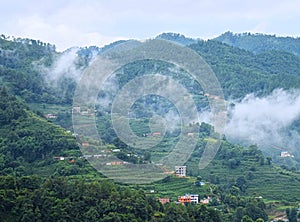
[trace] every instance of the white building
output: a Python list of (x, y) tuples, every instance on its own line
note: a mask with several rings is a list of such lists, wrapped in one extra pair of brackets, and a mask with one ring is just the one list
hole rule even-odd
[(78, 106), (76, 106), (72, 108), (72, 113), (80, 113), (81, 112), (81, 108)]
[(198, 199), (198, 194), (190, 194), (191, 202), (192, 203), (198, 204), (199, 200)]
[(283, 157), (294, 157), (294, 155), (293, 155), (287, 151), (282, 151), (280, 156)]
[(175, 174), (178, 176), (182, 177), (186, 177), (186, 166), (175, 166)]

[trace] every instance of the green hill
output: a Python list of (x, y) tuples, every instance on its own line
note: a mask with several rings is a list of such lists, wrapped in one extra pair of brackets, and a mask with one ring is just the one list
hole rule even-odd
[[(80, 158), (79, 148), (73, 136), (60, 127), (31, 112), (25, 104), (7, 93), (6, 89), (2, 88), (0, 92), (0, 199), (0, 221), (7, 221), (136, 221), (174, 221), (175, 217), (177, 221), (221, 221), (220, 212), (204, 206), (196, 205), (187, 208), (181, 205), (171, 204), (162, 206), (153, 195), (148, 195), (140, 188), (131, 188), (125, 185), (117, 185), (108, 179), (103, 178), (99, 173), (93, 170), (86, 160)], [(64, 157), (64, 159), (56, 159), (52, 157)]]
[(300, 56), (300, 38), (284, 37), (279, 37), (274, 35), (258, 34), (245, 33), (241, 34), (235, 34), (231, 32), (227, 32), (214, 39), (216, 40), (225, 43), (229, 45), (247, 50), (257, 54), (269, 51), (282, 51), (291, 53), (295, 55)]
[(300, 82), (299, 67), (300, 69), (300, 58), (290, 53), (274, 51), (256, 55), (254, 53), (212, 40), (205, 41), (200, 41), (196, 44), (189, 45), (189, 47), (201, 55), (212, 68), (221, 84), (224, 93), (227, 98), (243, 98), (246, 94), (253, 93), (257, 95), (267, 95), (277, 88), (289, 89), (294, 88), (299, 88)]
[(234, 186), (238, 187), (240, 194), (248, 196), (257, 197), (261, 196), (268, 201), (283, 201), (296, 203), (300, 201), (298, 194), (300, 190), (300, 174), (295, 172), (289, 171), (273, 163), (271, 158), (263, 156), (262, 152), (257, 147), (257, 146), (243, 147), (232, 144), (224, 140), (220, 149), (214, 160), (204, 169), (199, 171), (197, 167), (199, 159), (199, 154), (195, 153), (187, 164), (190, 174), (199, 174), (206, 180), (214, 184), (217, 184), (224, 189), (230, 190)]
[[(44, 118), (30, 111), (28, 107), (22, 102), (16, 99), (15, 97), (8, 94), (5, 88), (2, 88), (0, 94), (0, 112), (1, 116), (0, 123), (0, 167), (1, 175), (8, 175), (13, 173), (17, 175), (25, 175), (38, 174), (51, 175), (59, 171), (51, 165), (58, 167), (58, 162), (52, 158), (58, 156), (79, 158), (81, 154), (75, 138), (70, 133), (65, 131), (64, 129), (49, 122)], [(69, 171), (75, 170), (76, 166), (75, 165), (70, 167)]]
[[(92, 168), (90, 164), (83, 158), (76, 140), (68, 130), (72, 130), (71, 112), (73, 93), (76, 86), (76, 79), (71, 76), (61, 76), (54, 85), (47, 81), (46, 73), (38, 70), (37, 65), (49, 68), (65, 54), (72, 50), (61, 53), (56, 52), (54, 46), (37, 41), (26, 39), (9, 40), (3, 35), (0, 39), (0, 82), (3, 87), (0, 92), (0, 181), (1, 221), (27, 221), (36, 216), (37, 220), (56, 221), (61, 220), (72, 221), (144, 221), (241, 221), (241, 216), (248, 215), (254, 220), (260, 217), (266, 220), (265, 212), (280, 211), (290, 207), (297, 207), (299, 202), (300, 174), (290, 167), (280, 167), (269, 158), (264, 156), (256, 146), (244, 147), (232, 144), (224, 139), (216, 158), (203, 170), (198, 169), (199, 160), (209, 136), (205, 130), (201, 134), (200, 140), (187, 164), (188, 178), (179, 178), (171, 175), (160, 181), (145, 185), (137, 185), (115, 184)], [(300, 87), (300, 61), (297, 43), (298, 39), (259, 35), (234, 35), (226, 33), (217, 39), (205, 41), (186, 38), (182, 35), (166, 33), (157, 37), (186, 45), (202, 56), (213, 69), (221, 84), (226, 98), (242, 99), (246, 94), (267, 95), (277, 88), (291, 89)], [(121, 87), (134, 78), (149, 73), (159, 73), (171, 76), (183, 84), (194, 98), (200, 111), (208, 106), (207, 99), (201, 92), (201, 87), (188, 77), (184, 71), (163, 62), (153, 61), (137, 61), (125, 66), (122, 71), (116, 74), (116, 81)], [(155, 159), (168, 152), (178, 140), (178, 132), (168, 133), (162, 142), (153, 149), (157, 155), (137, 151), (138, 158), (129, 158), (127, 154), (135, 150), (118, 139), (111, 124), (109, 114), (105, 113), (105, 107), (100, 104), (96, 108), (97, 127), (103, 138), (104, 145), (121, 149), (119, 156), (128, 161), (139, 163)], [(136, 133), (140, 135), (149, 133), (148, 119), (152, 117), (150, 110), (155, 109), (159, 115), (172, 107), (168, 102), (160, 107), (158, 97), (153, 96), (147, 99), (138, 101), (133, 107), (135, 116), (141, 117), (140, 121), (134, 121), (130, 123)], [(158, 197), (167, 197), (174, 201), (180, 196), (187, 193), (198, 193), (200, 198), (213, 197), (207, 208), (201, 205), (187, 207), (171, 203), (164, 206), (157, 202)], [(77, 70), (81, 70), (89, 64), (93, 56), (123, 42), (123, 40), (101, 49), (97, 47), (81, 48), (76, 52)], [(50, 121), (43, 118), (47, 113), (58, 116)], [(148, 109), (144, 110), (142, 104), (148, 104)], [(200, 181), (205, 182), (203, 186), (198, 185)], [(82, 215), (77, 212), (87, 211)], [(265, 41), (269, 44), (263, 45)]]

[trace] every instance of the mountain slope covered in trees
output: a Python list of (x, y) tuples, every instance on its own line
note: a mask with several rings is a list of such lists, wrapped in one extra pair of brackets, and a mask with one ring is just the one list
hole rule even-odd
[(300, 38), (286, 37), (279, 37), (274, 35), (258, 34), (245, 33), (241, 34), (235, 34), (231, 32), (227, 32), (214, 39), (216, 40), (225, 43), (229, 45), (247, 50), (257, 54), (269, 51), (277, 51), (288, 52), (298, 56), (300, 56)]
[[(224, 138), (217, 156), (205, 170), (199, 170), (197, 165), (207, 141), (212, 139), (208, 133), (211, 126), (205, 123), (201, 124), (199, 143), (187, 163), (189, 178), (181, 179), (171, 176), (162, 181), (145, 186), (116, 185), (97, 173), (81, 155), (77, 141), (67, 129), (72, 131), (71, 109), (74, 90), (81, 73), (97, 55), (125, 41), (117, 42), (103, 48), (93, 47), (71, 49), (61, 53), (55, 51), (55, 46), (38, 41), (26, 39), (17, 39), (11, 40), (2, 35), (0, 39), (0, 82), (2, 87), (0, 101), (0, 181), (1, 221), (27, 221), (34, 216), (36, 220), (105, 221), (240, 221), (244, 215), (255, 220), (259, 218), (268, 219), (265, 212), (269, 212), (297, 206), (300, 180), (296, 167), (276, 165), (269, 156), (264, 156), (257, 146), (244, 147), (230, 143)], [(300, 60), (297, 43), (298, 39), (259, 35), (234, 35), (226, 33), (217, 39), (205, 41), (187, 38), (180, 34), (164, 33), (157, 37), (186, 45), (200, 54), (212, 68), (219, 80), (227, 99), (240, 99), (251, 92), (261, 96), (270, 94), (275, 88), (298, 89), (300, 85)], [(162, 62), (152, 61), (138, 61), (124, 67), (123, 72), (116, 73), (119, 86), (122, 86), (135, 77), (147, 73), (158, 73), (170, 75), (183, 84), (195, 98), (199, 110), (207, 105), (207, 98), (200, 93), (201, 88), (186, 77), (184, 72)], [(130, 159), (127, 155), (134, 150), (117, 139), (105, 109), (98, 104), (96, 115), (99, 130), (105, 140), (104, 145), (121, 149), (120, 156)], [(188, 191), (200, 192), (202, 198), (210, 194), (214, 200), (207, 206), (184, 206), (172, 204), (162, 205), (158, 203), (157, 198), (167, 195), (173, 201)], [(152, 103), (158, 98), (152, 98), (136, 104), (134, 108), (137, 116), (152, 118), (149, 110), (142, 110), (142, 102), (146, 102), (153, 108), (158, 108)], [(166, 152), (178, 140), (176, 132), (167, 135), (158, 148)], [(138, 134), (148, 133), (147, 128), (134, 121), (132, 126)], [(71, 66), (66, 69), (58, 69), (63, 57)], [(196, 186), (194, 182), (203, 180), (206, 184), (204, 187)], [(53, 114), (58, 117), (50, 120), (43, 117), (48, 114)], [(66, 161), (59, 161), (52, 157), (65, 157)], [(146, 193), (155, 186), (155, 194)], [(154, 157), (148, 154), (147, 162)], [(171, 107), (166, 105), (159, 112)], [(143, 117), (140, 122), (148, 123)], [(81, 210), (87, 213), (78, 214)], [(259, 45), (266, 41), (267, 45)]]

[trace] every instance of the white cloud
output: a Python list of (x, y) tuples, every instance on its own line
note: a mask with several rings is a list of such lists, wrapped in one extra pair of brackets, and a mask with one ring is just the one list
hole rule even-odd
[(151, 1), (133, 0), (122, 1), (86, 0), (39, 1), (35, 0), (23, 1), (10, 0), (2, 3), (0, 11), (0, 23), (3, 34), (33, 38), (56, 44), (60, 50), (75, 45), (103, 45), (118, 39), (139, 38), (152, 37), (159, 33), (167, 31), (180, 32), (189, 36), (204, 38), (213, 37), (229, 30), (234, 32), (259, 31), (270, 33), (292, 35), (300, 35), (300, 31), (294, 27), (300, 19), (300, 2), (291, 0), (284, 1), (276, 0), (268, 0), (264, 1), (256, 0), (247, 1), (229, 0), (218, 1), (203, 0), (199, 1), (187, 0), (175, 0), (171, 2), (167, 0), (155, 0)]
[(12, 34), (18, 36), (24, 36), (29, 38), (40, 39), (46, 42), (55, 43), (59, 50), (64, 50), (70, 47), (75, 46), (84, 46), (95, 45), (102, 46), (110, 43), (114, 41), (122, 39), (126, 39), (125, 37), (109, 36), (104, 36), (97, 32), (91, 32), (83, 31), (77, 28), (72, 26), (65, 23), (55, 23), (45, 19), (37, 15), (32, 15), (34, 16), (25, 17), (21, 19), (18, 19), (17, 25), (18, 29), (18, 32)]
[(285, 91), (281, 89), (278, 89), (273, 91), (270, 95), (260, 98), (256, 97), (252, 94), (246, 96), (241, 102), (237, 103), (231, 114), (231, 118), (226, 130), (226, 135), (230, 139), (242, 141), (246, 141), (253, 144), (264, 145), (270, 146), (274, 144), (280, 146), (284, 144), (290, 144), (295, 145), (299, 137), (299, 134), (297, 137), (289, 135), (287, 130), (295, 120), (298, 120), (300, 116), (300, 91), (298, 90)]

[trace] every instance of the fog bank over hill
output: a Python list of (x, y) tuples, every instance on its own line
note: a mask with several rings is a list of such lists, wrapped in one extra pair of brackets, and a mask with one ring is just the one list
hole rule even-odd
[(226, 128), (226, 135), (229, 140), (242, 142), (250, 144), (256, 144), (262, 146), (274, 146), (284, 147), (291, 151), (295, 151), (294, 149), (299, 143), (300, 136), (299, 131), (295, 130), (293, 126), (299, 121), (300, 113), (300, 90), (291, 90), (275, 89), (270, 95), (263, 97), (257, 97), (253, 94), (250, 94), (245, 97), (239, 102), (235, 102), (233, 107), (229, 111), (229, 121)]

